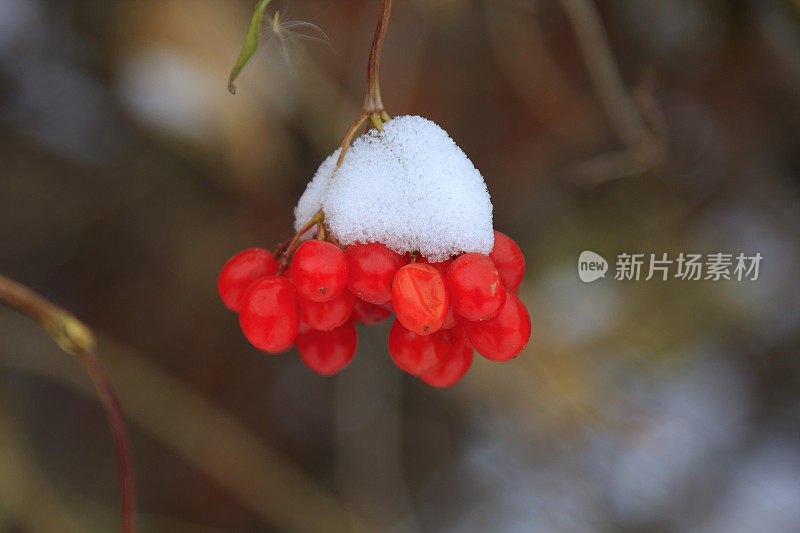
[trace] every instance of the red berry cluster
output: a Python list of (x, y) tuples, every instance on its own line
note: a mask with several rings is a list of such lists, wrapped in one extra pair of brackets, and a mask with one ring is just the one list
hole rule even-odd
[(239, 315), (239, 323), (246, 338), (258, 349), (274, 353), (285, 351), (295, 343), (302, 360), (310, 369), (327, 376), (336, 373), (349, 363), (355, 353), (357, 341), (355, 321), (370, 325), (384, 321), (394, 312), (396, 316), (388, 337), (389, 353), (397, 366), (432, 386), (445, 387), (455, 384), (471, 366), (474, 350), (493, 361), (506, 361), (518, 354), (528, 342), (531, 330), (530, 320), (526, 309), (515, 293), (524, 273), (525, 262), (520, 248), (507, 236), (495, 230), (495, 245), (490, 255), (466, 253), (442, 262), (430, 263), (424, 257), (414, 258), (397, 254), (381, 243), (355, 244), (342, 249), (333, 243), (317, 239), (306, 241), (297, 248), (284, 271), (272, 254), (262, 249), (249, 249), (238, 253), (225, 264), (218, 278), (218, 290), (224, 304)]

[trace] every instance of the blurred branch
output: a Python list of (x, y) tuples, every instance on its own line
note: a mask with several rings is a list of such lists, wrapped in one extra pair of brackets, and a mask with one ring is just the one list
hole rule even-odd
[(592, 0), (559, 0), (573, 28), (594, 88), (617, 135), (626, 147), (624, 151), (605, 155), (577, 164), (574, 171), (582, 182), (593, 184), (619, 177), (635, 175), (655, 167), (662, 161), (666, 151), (666, 131), (663, 127), (663, 120), (652, 96), (652, 83), (646, 84), (650, 91), (640, 91), (639, 102), (628, 94), (607, 39), (600, 16)]
[[(203, 523), (203, 516), (195, 516), (184, 518), (158, 512), (148, 512), (139, 507), (136, 514), (136, 523), (139, 531), (148, 532), (191, 533), (228, 533), (224, 529)], [(118, 520), (116, 505), (112, 507), (88, 497), (82, 493), (70, 492), (62, 488), (61, 490), (62, 498), (72, 511), (77, 511), (91, 519), (92, 523), (99, 525), (93, 530), (104, 532), (110, 530), (109, 524), (114, 524)], [(87, 533), (90, 529), (82, 529), (79, 533)], [(143, 483), (138, 485), (141, 493)], [(48, 530), (44, 533), (48, 533), (54, 530)]]
[(606, 37), (599, 14), (592, 0), (559, 0), (566, 13), (575, 33), (594, 88), (604, 107), (611, 123), (620, 139), (628, 146), (634, 146), (647, 134), (644, 121), (626, 90)]
[(656, 167), (665, 159), (667, 148), (667, 129), (663, 116), (658, 108), (654, 95), (655, 78), (652, 72), (648, 72), (634, 93), (632, 97), (648, 127), (648, 133), (636, 144), (615, 152), (611, 152), (577, 162), (571, 168), (571, 174), (581, 185), (594, 185), (614, 179), (639, 175)]
[[(263, 443), (248, 429), (228, 414), (165, 373), (161, 368), (128, 349), (105, 340), (107, 364), (114, 374), (126, 376), (118, 388), (122, 404), (131, 421), (152, 437), (196, 467), (225, 488), (261, 519), (284, 531), (378, 531), (342, 505), (337, 499), (287, 460)], [(78, 372), (56, 360), (44, 361), (38, 359), (11, 356), (2, 362), (22, 370), (56, 381), (85, 394), (92, 390)]]
[(404, 476), (402, 425), (402, 397), (403, 377), (393, 365), (382, 364), (381, 358), (375, 357), (358, 365), (354, 365), (336, 378), (333, 400), (335, 453), (338, 483), (342, 494), (354, 508), (381, 523), (392, 524), (389, 529), (412, 533), (420, 531), (414, 512), (414, 503)]
[(133, 478), (126, 429), (116, 396), (105, 368), (94, 350), (94, 336), (88, 328), (69, 313), (50, 302), (26, 287), (0, 274), (0, 302), (34, 319), (48, 332), (62, 349), (78, 358), (93, 381), (96, 392), (106, 413), (116, 449), (120, 488), (121, 532), (130, 533), (135, 530), (133, 518), (134, 500)]
[[(568, 81), (547, 47), (543, 35), (541, 20), (534, 8), (527, 3), (519, 6), (512, 4), (516, 9), (500, 9), (496, 1), (484, 0), (484, 10), (489, 29), (488, 33), (495, 54), (509, 84), (518, 94), (530, 113), (538, 120), (553, 125), (556, 135), (562, 138), (576, 135), (575, 123), (585, 124), (588, 116), (597, 106), (582, 92), (576, 91)], [(530, 15), (518, 12), (526, 7)]]
[[(0, 532), (16, 530), (11, 526), (22, 527), (24, 531), (43, 532), (84, 533), (92, 531), (107, 531), (118, 519), (118, 509), (86, 499), (83, 495), (64, 495), (65, 490), (58, 491), (34, 456), (30, 454), (18, 423), (6, 412), (0, 409), (0, 504)], [(136, 517), (138, 526), (144, 531), (168, 531), (172, 533), (217, 533), (221, 530), (167, 516), (139, 512)]]

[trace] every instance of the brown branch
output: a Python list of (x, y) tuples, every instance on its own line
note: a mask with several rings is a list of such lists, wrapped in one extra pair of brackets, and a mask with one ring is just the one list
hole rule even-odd
[[(334, 177), (336, 172), (341, 165), (352, 140), (359, 128), (369, 119), (375, 128), (380, 131), (383, 123), (391, 119), (384, 109), (379, 89), (379, 67), (383, 41), (388, 25), (391, 10), (392, 0), (382, 0), (381, 10), (372, 43), (368, 60), (367, 71), (367, 86), (364, 104), (362, 112), (348, 129), (340, 145), (340, 152), (334, 170)], [(273, 258), (281, 257), (278, 273), (282, 273), (288, 267), (291, 256), (301, 237), (316, 224), (319, 224), (319, 230), (318, 237), (325, 234), (322, 224), (324, 213), (321, 208), (294, 236), (291, 240), (286, 243), (281, 244), (273, 254)]]
[(30, 317), (44, 327), (62, 349), (78, 358), (93, 382), (100, 401), (105, 411), (115, 445), (120, 485), (121, 529), (122, 533), (131, 533), (135, 532), (134, 519), (134, 500), (133, 477), (126, 429), (117, 398), (106, 370), (94, 351), (95, 341), (91, 330), (68, 312), (60, 308), (26, 287), (0, 274), (0, 302)]
[(363, 111), (368, 114), (380, 114), (384, 109), (379, 86), (379, 67), (383, 41), (388, 26), (392, 3), (392, 0), (382, 0), (381, 10), (372, 43), (369, 56), (367, 68), (367, 87)]
[(353, 123), (348, 130), (343, 139), (340, 146), (341, 150), (336, 162), (335, 169), (338, 169), (342, 163), (346, 152), (355, 134), (361, 126), (367, 119), (369, 117), (367, 113), (362, 113)]
[(625, 146), (623, 150), (601, 155), (575, 164), (569, 173), (579, 185), (594, 185), (617, 178), (639, 175), (656, 167), (663, 161), (667, 150), (667, 136), (663, 118), (652, 94), (654, 90), (654, 76), (648, 72), (641, 86), (633, 96), (627, 91), (611, 49), (598, 11), (592, 0), (559, 0), (566, 14), (575, 34), (594, 89), (617, 136)]
[(383, 40), (388, 27), (391, 10), (392, 0), (382, 0), (381, 10), (372, 43), (368, 60), (367, 71), (367, 86), (364, 104), (362, 112), (352, 124), (346, 133), (340, 145), (341, 150), (335, 167), (334, 173), (340, 166), (356, 132), (368, 119), (379, 132), (382, 128), (382, 123), (388, 121), (390, 117), (383, 107), (379, 85), (379, 69)]
[[(274, 530), (297, 532), (336, 531), (370, 532), (387, 530), (382, 524), (368, 523), (365, 518), (349, 509), (336, 494), (321, 485), (240, 422), (236, 416), (217, 406), (140, 353), (110, 337), (100, 335), (104, 350), (104, 360), (113, 375), (126, 376), (118, 384), (118, 392), (130, 423), (217, 483), (263, 523), (272, 525)], [(81, 394), (93, 395), (93, 390), (75, 366), (46, 353), (35, 359), (11, 351), (7, 358), (0, 358), (0, 367), (6, 366), (65, 386)]]
[[(281, 244), (273, 254), (274, 259), (280, 259), (278, 274), (280, 274), (288, 268), (291, 257), (304, 234), (318, 224), (318, 230), (317, 238), (324, 238), (325, 232), (323, 224), (325, 216), (321, 208), (291, 239)], [(352, 140), (358, 130), (367, 119), (379, 115), (369, 115), (362, 113), (352, 124), (345, 135), (340, 147), (340, 152), (334, 170), (334, 174), (338, 169), (342, 162)]]
[(615, 131), (626, 146), (634, 146), (648, 133), (643, 118), (626, 90), (605, 33), (600, 16), (592, 0), (561, 0), (561, 4), (572, 26), (576, 36), (593, 85), (598, 96)]
[(279, 244), (275, 251), (272, 254), (273, 259), (277, 260), (284, 254), (290, 243), (292, 239), (289, 239)]
[(655, 89), (655, 78), (653, 72), (649, 70), (632, 94), (632, 99), (646, 124), (647, 132), (636, 145), (626, 146), (621, 150), (603, 154), (578, 162), (569, 168), (569, 176), (578, 186), (594, 186), (614, 179), (636, 176), (649, 171), (660, 165), (666, 156), (668, 145), (667, 131), (663, 116), (656, 103), (653, 93)]

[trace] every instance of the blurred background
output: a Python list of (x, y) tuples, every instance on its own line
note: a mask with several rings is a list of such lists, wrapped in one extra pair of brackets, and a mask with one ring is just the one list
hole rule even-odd
[[(528, 262), (520, 295), (532, 314), (534, 337), (520, 357), (502, 365), (477, 357), (469, 374), (452, 389), (435, 390), (394, 368), (386, 350), (387, 325), (362, 329), (354, 362), (336, 378), (320, 378), (305, 368), (295, 353), (262, 355), (249, 345), (216, 295), (215, 278), (225, 259), (246, 246), (272, 248), (291, 234), (293, 207), (320, 161), (336, 147), (363, 101), (366, 58), (379, 8), (378, 0), (274, 0), (283, 21), (310, 21), (328, 34), (328, 44), (290, 37), (284, 50), (269, 38), (240, 78), (236, 97), (226, 91), (227, 76), (242, 43), (254, 0), (0, 0), (0, 270), (70, 310), (93, 327), (128, 420), (136, 472), (139, 520), (141, 531), (210, 532), (219, 531), (798, 532), (800, 516), (800, 4), (791, 0), (397, 0), (382, 55), (382, 93), (390, 115), (421, 114), (444, 127), (484, 175), (495, 206), (494, 226), (519, 242)], [(4, 307), (0, 312), (0, 531), (114, 531), (118, 526), (117, 480), (113, 448), (102, 410), (80, 365), (29, 320)], [(588, 248), (613, 261), (618, 253), (759, 252), (764, 257), (758, 281), (579, 281), (577, 255)]]

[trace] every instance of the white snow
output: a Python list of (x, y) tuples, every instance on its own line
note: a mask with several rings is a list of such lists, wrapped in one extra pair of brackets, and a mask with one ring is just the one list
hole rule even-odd
[[(295, 219), (295, 230), (298, 231), (317, 213), (322, 205), (323, 198), (327, 192), (336, 163), (340, 154), (341, 148), (337, 148), (334, 152), (327, 157), (318, 168), (312, 180), (309, 182), (294, 211)], [(311, 238), (314, 234), (313, 229), (305, 233), (304, 238)]]
[(348, 150), (340, 168), (333, 174), (339, 150), (330, 155), (322, 164), (299, 201), (295, 211), (295, 228), (299, 229), (322, 207), (330, 232), (344, 245), (360, 242), (381, 242), (397, 252), (417, 251), (434, 262), (462, 252), (490, 253), (493, 245), (492, 206), (486, 186), (480, 173), (447, 133), (433, 122), (418, 116), (402, 116), (385, 123), (381, 132), (371, 130), (359, 137)]

